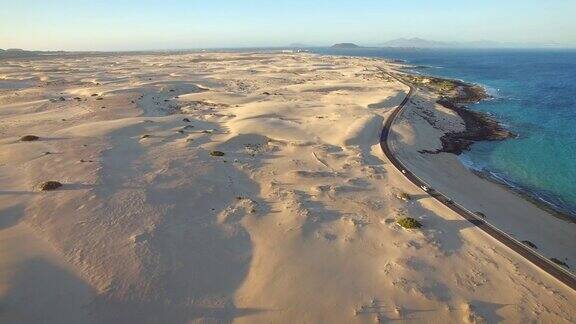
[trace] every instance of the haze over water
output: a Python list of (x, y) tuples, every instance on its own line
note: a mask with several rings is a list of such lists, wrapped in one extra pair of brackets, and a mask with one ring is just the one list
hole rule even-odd
[(480, 84), (488, 88), (495, 98), (472, 106), (472, 108), (491, 114), (517, 134), (519, 138), (498, 142), (483, 142), (474, 144), (471, 151), (462, 155), (460, 159), (470, 167), (488, 172), (505, 182), (571, 213), (576, 216), (576, 96), (576, 50), (493, 50), (371, 49), (345, 50), (322, 49), (320, 53), (392, 58), (403, 59), (416, 66), (419, 73), (455, 78)]

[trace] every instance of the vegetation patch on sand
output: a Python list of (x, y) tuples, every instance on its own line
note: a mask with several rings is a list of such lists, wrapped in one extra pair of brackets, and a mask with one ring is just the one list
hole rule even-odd
[(57, 189), (61, 187), (62, 185), (63, 184), (57, 181), (47, 181), (42, 183), (38, 186), (39, 190), (44, 191), (49, 191)]
[(397, 198), (405, 201), (409, 201), (411, 198), (409, 194), (404, 192), (401, 192), (397, 194)]
[(404, 228), (407, 229), (414, 229), (421, 228), (422, 226), (422, 224), (417, 220), (413, 218), (409, 217), (404, 217), (397, 220), (397, 224), (398, 224)]
[(210, 154), (212, 156), (224, 156), (225, 154), (224, 152), (218, 151), (211, 151)]

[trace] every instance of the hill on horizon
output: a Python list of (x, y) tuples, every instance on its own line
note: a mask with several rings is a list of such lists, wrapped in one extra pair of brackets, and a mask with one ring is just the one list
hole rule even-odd
[(561, 45), (554, 43), (547, 44), (537, 43), (518, 43), (502, 42), (483, 40), (479, 41), (459, 42), (435, 41), (416, 37), (412, 38), (399, 38), (382, 43), (380, 46), (387, 47), (421, 48), (543, 48), (558, 47)]
[(359, 48), (361, 47), (353, 43), (338, 43), (333, 45), (332, 44), (331, 48)]

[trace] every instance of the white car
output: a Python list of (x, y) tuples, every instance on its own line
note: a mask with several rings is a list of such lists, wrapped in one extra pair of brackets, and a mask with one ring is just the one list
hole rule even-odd
[(400, 171), (404, 174), (406, 174), (406, 170), (404, 169), (403, 169)]
[(422, 190), (425, 190), (423, 191), (428, 192), (429, 190), (430, 189), (426, 186), (421, 186)]

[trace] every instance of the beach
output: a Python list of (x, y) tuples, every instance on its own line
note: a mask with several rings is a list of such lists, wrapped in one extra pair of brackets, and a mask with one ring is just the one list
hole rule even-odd
[[(388, 321), (462, 323), (522, 322), (533, 321), (567, 323), (576, 321), (575, 292), (471, 224), (407, 180), (382, 153), (379, 140), (384, 121), (404, 99), (410, 88), (389, 74), (401, 76), (401, 64), (379, 59), (268, 52), (264, 53), (159, 53), (59, 54), (48, 57), (10, 58), (0, 61), (0, 267), (0, 322), (92, 323), (223, 322), (253, 323), (314, 322), (338, 323)], [(391, 129), (392, 149), (411, 171), (470, 210), (482, 212), (490, 223), (520, 240), (532, 242), (545, 257), (561, 260), (573, 271), (576, 267), (576, 223), (554, 216), (507, 189), (482, 178), (465, 168), (454, 154), (441, 152), (443, 134), (465, 130), (461, 116), (438, 103), (439, 94), (421, 87)], [(413, 217), (424, 225), (420, 230), (406, 230), (396, 223), (398, 217)], [(52, 191), (39, 191), (40, 183), (57, 180), (63, 186)], [(38, 136), (34, 141), (21, 141), (24, 135)]]
[[(572, 270), (576, 268), (574, 261), (576, 256), (569, 247), (576, 243), (576, 225), (573, 216), (563, 214), (510, 188), (466, 167), (458, 160), (457, 156), (468, 149), (475, 142), (490, 140), (497, 141), (515, 137), (491, 117), (461, 107), (489, 97), (481, 90), (471, 85), (463, 87), (461, 81), (452, 81), (430, 77), (403, 76), (407, 82), (412, 82), (419, 89), (406, 106), (405, 111), (398, 119), (397, 132), (392, 129), (392, 141), (393, 150), (406, 167), (427, 183), (433, 184), (434, 189), (446, 195), (499, 229), (551, 259), (559, 260)], [(433, 82), (441, 83), (452, 82), (461, 89), (452, 99), (445, 93), (440, 94), (435, 86), (428, 86)], [(409, 141), (404, 141), (402, 131), (408, 127), (413, 138)], [(425, 80), (426, 84), (418, 83), (417, 79)]]

